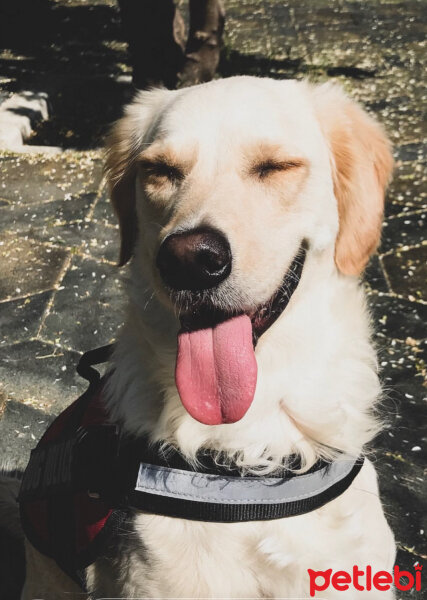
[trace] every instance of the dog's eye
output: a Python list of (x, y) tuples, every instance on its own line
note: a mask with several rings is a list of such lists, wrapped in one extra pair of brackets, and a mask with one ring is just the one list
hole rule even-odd
[(268, 160), (259, 163), (253, 166), (251, 170), (252, 174), (257, 176), (260, 179), (265, 179), (270, 175), (276, 172), (282, 172), (299, 166), (299, 163), (296, 161), (278, 161)]
[(147, 175), (151, 175), (157, 178), (164, 178), (172, 183), (176, 183), (182, 180), (184, 176), (181, 170), (177, 167), (168, 163), (158, 162), (143, 163), (143, 167)]

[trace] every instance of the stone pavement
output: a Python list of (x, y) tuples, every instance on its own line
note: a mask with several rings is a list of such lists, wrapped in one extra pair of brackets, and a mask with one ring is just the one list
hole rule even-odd
[[(123, 274), (115, 267), (118, 234), (102, 181), (102, 155), (99, 148), (107, 124), (119, 114), (120, 106), (129, 93), (129, 68), (125, 45), (121, 39), (116, 6), (112, 0), (40, 0), (27, 9), (40, 26), (29, 40), (29, 31), (9, 9), (5, 51), (0, 54), (0, 80), (3, 95), (27, 89), (49, 93), (53, 118), (39, 125), (31, 144), (60, 146), (67, 150), (57, 156), (0, 154), (0, 414), (0, 457), (23, 467), (29, 451), (50, 420), (85, 388), (73, 370), (81, 352), (113, 340), (121, 320)], [(374, 445), (385, 509), (399, 544), (398, 565), (410, 567), (426, 558), (425, 530), (426, 488), (423, 479), (426, 463), (425, 365), (427, 329), (427, 273), (425, 159), (422, 126), (425, 26), (422, 1), (366, 0), (226, 0), (227, 20), (221, 75), (243, 73), (285, 78), (306, 76), (316, 81), (337, 80), (384, 123), (395, 145), (396, 173), (389, 191), (382, 245), (368, 268), (365, 283), (375, 324), (385, 396), (383, 410), (389, 424)], [(13, 6), (28, 5), (28, 0), (20, 0)], [(400, 597), (422, 598), (408, 592)]]

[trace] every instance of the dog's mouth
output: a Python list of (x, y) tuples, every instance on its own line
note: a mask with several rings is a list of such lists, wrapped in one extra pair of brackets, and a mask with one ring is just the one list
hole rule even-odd
[(285, 309), (298, 285), (301, 277), (307, 250), (307, 245), (305, 240), (301, 245), (291, 264), (286, 273), (281, 285), (268, 301), (256, 309), (254, 313), (250, 316), (252, 324), (253, 334), (253, 342), (255, 347), (258, 340), (273, 324), (279, 317)]
[(215, 327), (221, 323), (241, 315), (247, 315), (250, 319), (252, 326), (252, 332), (253, 346), (255, 347), (259, 339), (275, 322), (286, 308), (299, 282), (304, 264), (308, 244), (304, 241), (301, 245), (283, 279), (281, 284), (268, 300), (254, 309), (246, 312), (240, 311), (223, 311), (212, 307), (205, 303), (196, 303), (192, 310), (186, 311), (180, 316), (181, 326), (181, 332), (188, 332)]
[(183, 405), (193, 418), (205, 424), (212, 425), (233, 423), (239, 420), (245, 415), (251, 404), (255, 393), (257, 378), (257, 366), (254, 349), (258, 340), (273, 324), (286, 308), (300, 280), (305, 260), (307, 248), (304, 241), (286, 273), (281, 285), (267, 302), (248, 313), (225, 314), (217, 311), (199, 310), (181, 317), (182, 328), (178, 336), (178, 347), (175, 376), (177, 388)]

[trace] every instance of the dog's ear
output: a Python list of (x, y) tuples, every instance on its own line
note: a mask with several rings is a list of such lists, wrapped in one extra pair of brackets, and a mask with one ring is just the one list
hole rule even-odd
[(121, 241), (120, 253), (118, 265), (121, 266), (128, 262), (133, 255), (137, 234), (136, 193), (136, 182), (137, 158), (142, 149), (144, 143), (149, 143), (150, 130), (163, 98), (169, 91), (164, 89), (155, 89), (150, 91), (139, 92), (134, 101), (126, 108), (124, 116), (113, 126), (106, 140), (106, 149), (105, 172), (109, 187), (112, 203), (119, 222)]
[(380, 242), (385, 190), (393, 168), (393, 160), (389, 141), (381, 126), (358, 105), (347, 97), (339, 87), (328, 84), (314, 88), (316, 110), (320, 123), (329, 143), (334, 183), (334, 190), (338, 205), (339, 221), (339, 229), (335, 249), (335, 260), (337, 267), (344, 275), (359, 275)]
[(124, 265), (132, 256), (137, 233), (135, 195), (135, 185), (134, 142), (133, 119), (127, 114), (115, 124), (108, 135), (105, 168), (112, 203), (119, 222), (121, 240), (119, 262), (119, 266)]

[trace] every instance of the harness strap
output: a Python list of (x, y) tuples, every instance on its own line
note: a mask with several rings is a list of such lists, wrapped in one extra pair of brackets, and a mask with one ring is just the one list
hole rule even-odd
[(108, 362), (114, 349), (114, 344), (110, 344), (86, 352), (82, 355), (76, 368), (77, 373), (83, 378), (87, 380), (92, 385), (97, 385), (100, 381), (101, 377), (99, 372), (92, 366)]
[[(363, 466), (364, 458), (341, 455), (331, 463), (320, 459), (306, 472), (300, 475), (291, 470), (280, 470), (266, 477), (255, 475), (242, 476), (241, 470), (236, 467), (222, 466), (217, 463), (215, 455), (207, 450), (197, 455), (197, 467), (189, 463), (177, 449), (169, 447), (165, 450), (161, 443), (150, 443), (149, 438), (142, 438), (136, 443), (131, 440), (122, 440), (118, 455), (118, 462), (123, 488), (128, 490), (124, 502), (133, 508), (153, 513), (186, 519), (216, 522), (233, 522), (278, 519), (313, 511), (339, 496), (348, 488)], [(300, 467), (299, 461), (295, 458), (289, 462), (294, 470)], [(116, 484), (119, 479), (115, 477)]]

